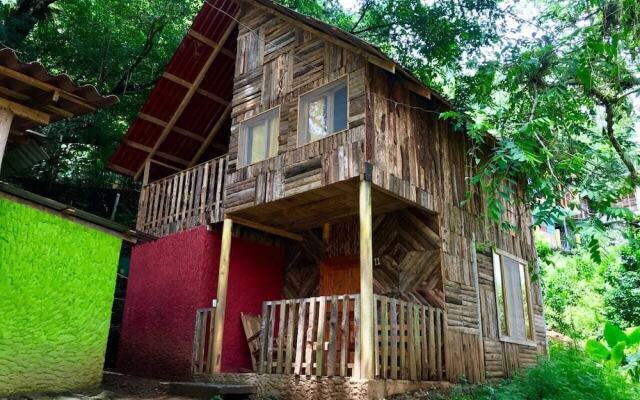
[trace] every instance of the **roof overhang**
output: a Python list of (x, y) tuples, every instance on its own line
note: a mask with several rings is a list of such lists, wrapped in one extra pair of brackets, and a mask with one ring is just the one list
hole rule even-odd
[(0, 108), (9, 109), (14, 115), (10, 133), (17, 135), (23, 134), (34, 127), (45, 125), (62, 119), (92, 112), (98, 109), (116, 104), (119, 99), (115, 96), (101, 96), (94, 86), (88, 85), (80, 86), (73, 83), (67, 74), (51, 75), (40, 62), (21, 63), (14, 50), (3, 47), (0, 51)]

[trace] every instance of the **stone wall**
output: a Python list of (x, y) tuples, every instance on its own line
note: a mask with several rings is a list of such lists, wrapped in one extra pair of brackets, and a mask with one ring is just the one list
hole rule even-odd
[(101, 380), (105, 349), (109, 326), (121, 240), (113, 236), (39, 209), (0, 197), (0, 396), (19, 392), (46, 391), (52, 392), (99, 386)]
[(221, 374), (195, 376), (195, 380), (220, 383), (240, 383), (254, 385), (257, 389), (257, 398), (276, 398), (282, 400), (372, 400), (383, 399), (393, 395), (419, 389), (449, 389), (449, 384), (445, 382), (418, 382), (395, 380), (365, 380), (341, 377), (324, 377), (289, 375), (263, 374), (248, 373), (244, 374), (226, 374)]

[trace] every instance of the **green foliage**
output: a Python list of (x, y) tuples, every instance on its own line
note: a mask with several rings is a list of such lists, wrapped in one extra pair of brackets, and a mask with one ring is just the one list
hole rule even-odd
[(627, 334), (617, 325), (607, 322), (605, 325), (603, 334), (606, 345), (599, 341), (592, 339), (588, 340), (585, 347), (586, 352), (594, 359), (604, 362), (614, 367), (620, 367), (628, 372), (632, 381), (636, 383), (640, 383), (640, 327), (633, 329)]
[(537, 242), (537, 250), (543, 250), (540, 261), (545, 309), (545, 318), (548, 325), (551, 330), (567, 336), (575, 341), (579, 341), (595, 336), (605, 321), (603, 313), (604, 304), (603, 295), (608, 291), (607, 278), (608, 272), (617, 268), (619, 261), (616, 248), (612, 247), (600, 263), (594, 261), (586, 250), (580, 248), (569, 254), (557, 253), (552, 252)]
[(611, 289), (606, 292), (604, 298), (605, 310), (605, 314), (608, 319), (624, 327), (633, 326), (640, 326), (640, 234), (634, 230), (629, 230), (626, 235), (627, 243), (622, 247), (620, 252), (621, 262), (619, 268), (609, 272), (607, 279)]
[(550, 400), (630, 400), (640, 397), (640, 387), (629, 382), (614, 368), (602, 366), (579, 350), (574, 348), (568, 348), (555, 344), (551, 344), (550, 359), (541, 358), (535, 367), (523, 370), (516, 374), (513, 379), (497, 386), (482, 386), (474, 389), (464, 388), (454, 389), (451, 400), (537, 400), (541, 399)]

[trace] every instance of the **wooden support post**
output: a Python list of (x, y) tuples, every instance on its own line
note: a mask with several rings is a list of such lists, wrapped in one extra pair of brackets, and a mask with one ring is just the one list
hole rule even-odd
[(143, 182), (142, 181), (143, 186), (146, 186), (149, 182), (150, 167), (151, 163), (150, 160), (146, 160), (144, 165)]
[(472, 233), (471, 244), (472, 277), (474, 282), (473, 281), (476, 291), (477, 317), (479, 322), (480, 346), (480, 361), (479, 359), (481, 376), (480, 377), (481, 382), (484, 382), (486, 378), (485, 373), (485, 358), (484, 343), (483, 336), (484, 338), (481, 308), (481, 301), (478, 270), (477, 257), (477, 251), (475, 233)]
[(217, 373), (221, 372), (221, 358), (223, 338), (228, 279), (232, 232), (233, 221), (230, 219), (225, 219), (223, 225), (218, 281), (217, 294), (217, 302), (215, 312), (214, 335), (214, 339), (212, 356), (213, 360), (213, 372)]
[(361, 345), (360, 372), (360, 378), (365, 379), (373, 379), (375, 374), (374, 355), (374, 307), (373, 284), (373, 262), (372, 239), (372, 209), (371, 182), (363, 178), (360, 183), (359, 194), (360, 244), (360, 341)]
[(8, 109), (0, 109), (0, 169), (1, 169), (3, 157), (11, 127), (13, 119), (13, 112)]

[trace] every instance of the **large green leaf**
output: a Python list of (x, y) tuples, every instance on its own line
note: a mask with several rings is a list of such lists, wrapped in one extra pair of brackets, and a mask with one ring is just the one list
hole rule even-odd
[(594, 340), (588, 340), (585, 347), (585, 351), (592, 357), (596, 359), (602, 360), (606, 360), (609, 358), (610, 352), (608, 348), (598, 341)]
[(640, 343), (640, 327), (636, 327), (631, 333), (627, 335), (627, 339), (626, 341), (628, 346), (630, 347)]
[(624, 359), (625, 357), (624, 351), (627, 344), (623, 341), (616, 344), (611, 351), (611, 361), (616, 365), (620, 365)]
[(606, 322), (604, 330), (604, 337), (609, 347), (612, 348), (616, 346), (620, 342), (627, 342), (627, 336), (621, 328), (609, 322)]

